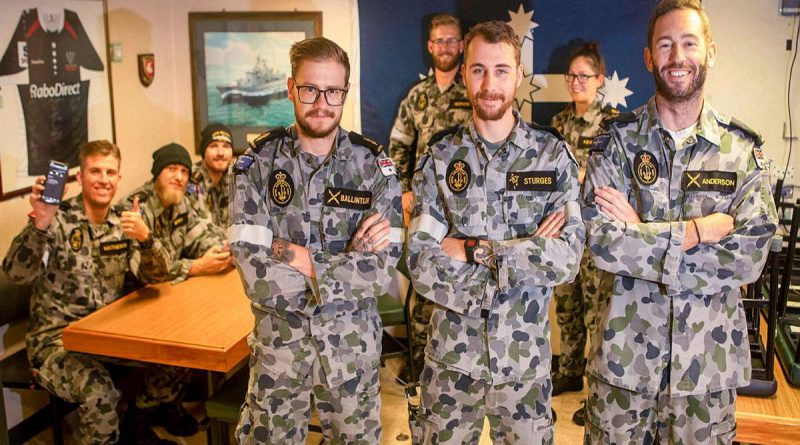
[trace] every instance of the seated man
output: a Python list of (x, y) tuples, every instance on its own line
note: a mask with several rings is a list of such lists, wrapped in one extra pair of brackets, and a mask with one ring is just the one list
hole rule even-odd
[(230, 252), (224, 243), (225, 233), (213, 223), (204, 207), (196, 203), (186, 195), (191, 163), (189, 153), (183, 146), (172, 143), (160, 148), (153, 153), (152, 180), (132, 192), (127, 199), (130, 203), (138, 199), (146, 225), (154, 232), (154, 237), (162, 242), (173, 260), (168, 275), (168, 280), (181, 281), (190, 276), (220, 273), (229, 269), (232, 265)]
[(193, 192), (200, 204), (205, 206), (209, 213), (213, 222), (226, 231), (229, 220), (229, 179), (228, 170), (233, 154), (232, 137), (230, 128), (225, 124), (213, 123), (205, 127), (201, 133), (200, 147), (202, 159), (194, 164), (188, 189)]
[[(120, 298), (125, 274), (132, 263), (139, 264), (135, 274), (144, 282), (159, 282), (166, 279), (170, 260), (168, 252), (144, 222), (136, 203), (127, 211), (111, 205), (120, 179), (119, 171), (121, 156), (118, 147), (107, 141), (91, 141), (79, 149), (80, 170), (76, 175), (82, 191), (77, 197), (62, 201), (60, 205), (50, 205), (41, 200), (46, 177), (40, 175), (33, 186), (30, 201), (33, 210), (30, 222), (14, 240), (3, 262), (3, 270), (12, 281), (33, 286), (29, 332), (26, 338), (28, 355), (36, 382), (60, 398), (80, 405), (77, 442), (81, 444), (115, 443), (120, 437), (117, 407), (120, 396), (106, 366), (108, 362), (121, 363), (114, 359), (64, 351), (61, 332), (70, 322), (80, 319)], [(135, 402), (136, 408), (155, 407), (162, 403), (173, 405), (180, 392), (184, 369), (152, 365), (145, 377), (145, 383)], [(146, 423), (132, 420), (143, 417), (133, 415), (130, 408), (123, 434), (127, 444), (157, 444), (159, 440)], [(177, 422), (188, 422), (188, 429), (169, 427), (172, 432), (197, 432), (197, 425), (193, 418), (179, 416), (185, 412), (161, 407), (153, 409), (162, 420), (177, 418), (164, 415), (165, 411), (178, 413)]]

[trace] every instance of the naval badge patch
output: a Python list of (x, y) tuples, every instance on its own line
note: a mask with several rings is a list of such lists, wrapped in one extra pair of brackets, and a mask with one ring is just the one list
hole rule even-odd
[(658, 178), (658, 163), (654, 156), (650, 152), (643, 150), (636, 154), (634, 161), (634, 174), (640, 183), (648, 186), (654, 184)]
[(75, 228), (70, 232), (69, 239), (69, 244), (71, 249), (76, 252), (80, 250), (83, 245), (84, 237), (83, 232), (80, 228)]
[(459, 194), (467, 189), (471, 181), (472, 174), (470, 166), (466, 161), (458, 159), (451, 161), (446, 171), (446, 183), (451, 192), (455, 194)]
[(294, 192), (294, 185), (291, 176), (284, 170), (280, 169), (274, 171), (270, 177), (269, 182), (269, 190), (271, 198), (275, 204), (281, 207), (285, 207), (291, 202)]
[(422, 92), (418, 95), (415, 106), (417, 111), (421, 111), (425, 109), (428, 105), (428, 98), (426, 93)]

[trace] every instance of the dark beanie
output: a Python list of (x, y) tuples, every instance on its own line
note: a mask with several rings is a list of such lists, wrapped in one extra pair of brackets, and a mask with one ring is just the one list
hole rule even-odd
[(190, 155), (184, 147), (176, 143), (170, 143), (156, 150), (153, 154), (153, 165), (151, 171), (154, 178), (158, 176), (165, 167), (172, 164), (178, 164), (186, 166), (191, 171), (192, 168)]
[(217, 141), (226, 142), (233, 146), (233, 142), (230, 128), (226, 125), (218, 123), (211, 123), (205, 127), (201, 133), (201, 139), (200, 146), (201, 156), (204, 157), (206, 149), (212, 142)]

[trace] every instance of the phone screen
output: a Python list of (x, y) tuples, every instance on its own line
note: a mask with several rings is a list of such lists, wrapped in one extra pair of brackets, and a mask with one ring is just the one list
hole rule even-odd
[(50, 204), (59, 204), (63, 195), (64, 190), (68, 175), (68, 167), (66, 164), (56, 161), (50, 161), (49, 168), (45, 183), (45, 187), (41, 198), (43, 202)]

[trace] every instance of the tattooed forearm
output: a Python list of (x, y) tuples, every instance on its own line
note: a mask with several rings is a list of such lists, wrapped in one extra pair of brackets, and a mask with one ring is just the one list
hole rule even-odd
[(484, 265), (492, 269), (496, 268), (496, 257), (493, 251), (489, 245), (481, 245), (475, 248), (474, 255), (475, 261), (480, 264)]
[(290, 263), (294, 258), (294, 251), (290, 249), (290, 244), (288, 241), (281, 239), (274, 239), (272, 245), (272, 258), (276, 261), (284, 263)]

